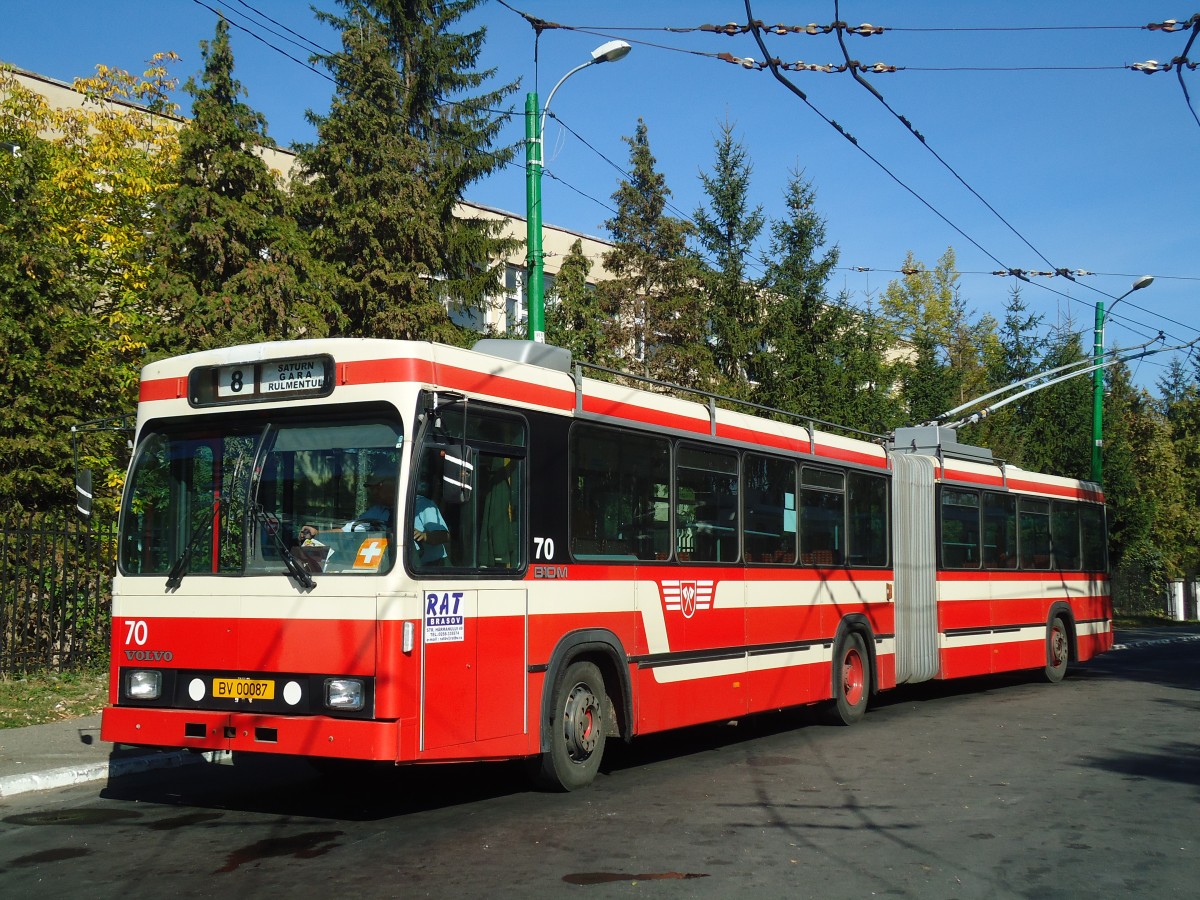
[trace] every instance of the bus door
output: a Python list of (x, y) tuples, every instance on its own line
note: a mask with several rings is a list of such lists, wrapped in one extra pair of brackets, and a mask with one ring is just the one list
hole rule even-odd
[(422, 749), (427, 750), (524, 734), (527, 726), (524, 697), (527, 650), (525, 622), (527, 595), (522, 589), (463, 590), (453, 582), (427, 583), (423, 589)]
[(919, 682), (935, 677), (939, 670), (936, 572), (937, 566), (934, 489), (935, 477), (935, 460), (928, 456), (893, 454), (892, 461), (894, 469), (893, 488), (893, 521), (895, 580), (896, 684)]
[(424, 436), (414, 474), (408, 512), (414, 528), (405, 563), (421, 584), (423, 652), (422, 703), (422, 749), (428, 750), (524, 735), (527, 731), (526, 682), (528, 660), (527, 593), (520, 581), (524, 573), (523, 542), (526, 455), (524, 420), (509, 414), (459, 403), (439, 408)]

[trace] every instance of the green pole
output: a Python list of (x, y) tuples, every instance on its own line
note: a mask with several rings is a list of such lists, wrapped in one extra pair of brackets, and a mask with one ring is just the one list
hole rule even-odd
[(527, 302), (528, 336), (530, 341), (544, 342), (544, 311), (541, 184), (542, 178), (542, 153), (539, 116), (539, 100), (536, 92), (528, 92), (525, 109), (526, 127), (527, 244)]
[(1093, 433), (1091, 474), (1092, 480), (1098, 483), (1102, 482), (1102, 437), (1104, 374), (1100, 366), (1103, 358), (1104, 304), (1102, 300), (1096, 303), (1094, 338), (1093, 363), (1096, 367), (1093, 373)]

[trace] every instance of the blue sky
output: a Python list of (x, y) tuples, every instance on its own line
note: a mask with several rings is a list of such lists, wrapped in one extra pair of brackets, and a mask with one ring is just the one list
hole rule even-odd
[[(678, 214), (691, 215), (703, 201), (698, 175), (712, 165), (714, 141), (722, 123), (731, 122), (753, 165), (753, 198), (769, 216), (780, 215), (789, 171), (801, 171), (813, 184), (830, 241), (840, 246), (841, 266), (829, 287), (860, 307), (881, 293), (910, 253), (930, 268), (951, 245), (957, 254), (961, 291), (971, 309), (1000, 317), (1014, 279), (987, 274), (999, 269), (1068, 269), (1097, 273), (1077, 279), (1035, 277), (1021, 290), (1026, 303), (1050, 325), (1066, 320), (1090, 342), (1096, 301), (1122, 295), (1138, 275), (1155, 275), (1155, 284), (1125, 299), (1108, 322), (1108, 344), (1134, 345), (1163, 329), (1174, 344), (1200, 334), (1200, 254), (1197, 249), (1200, 70), (1182, 73), (1196, 112), (1189, 109), (1176, 71), (1143, 74), (1124, 67), (1151, 59), (1164, 63), (1183, 53), (1190, 33), (1145, 29), (1145, 24), (1190, 16), (1189, 9), (1157, 0), (1009, 0), (1003, 2), (841, 0), (842, 20), (885, 27), (883, 35), (845, 37), (851, 58), (901, 67), (901, 72), (865, 76), (927, 140), (924, 146), (848, 73), (787, 72), (812, 105), (806, 105), (770, 75), (712, 58), (718, 53), (762, 59), (753, 37), (667, 30), (746, 21), (745, 0), (672, 0), (584, 4), (562, 0), (508, 0), (511, 6), (565, 27), (542, 32), (535, 66), (533, 28), (496, 0), (487, 0), (466, 22), (489, 29), (481, 67), (496, 67), (498, 82), (521, 81), (510, 105), (520, 114), (526, 90), (539, 89), (543, 102), (556, 80), (607, 39), (622, 38), (635, 45), (627, 59), (578, 72), (555, 96), (552, 118), (546, 127), (545, 221), (601, 238), (628, 150), (622, 140), (642, 117)], [(314, 137), (304, 112), (327, 110), (332, 83), (283, 55), (308, 58), (253, 9), (330, 48), (336, 40), (301, 0), (105, 0), (57, 0), (35, 4), (6, 0), (0, 60), (66, 82), (103, 64), (138, 71), (155, 51), (175, 50), (181, 82), (200, 68), (199, 41), (212, 37), (217, 7), (280, 50), (234, 27), (235, 73), (282, 146)], [(754, 17), (772, 25), (833, 22), (834, 0), (751, 0)], [(769, 36), (769, 50), (782, 61), (825, 64), (845, 61), (835, 35)], [(524, 168), (514, 164), (470, 190), (466, 199), (524, 214)], [(1152, 387), (1166, 358), (1141, 362), (1136, 378)], [(525, 127), (518, 113), (507, 128), (506, 141), (518, 143)], [(849, 142), (821, 117), (835, 121), (859, 143)], [(1200, 61), (1200, 39), (1189, 56)]]

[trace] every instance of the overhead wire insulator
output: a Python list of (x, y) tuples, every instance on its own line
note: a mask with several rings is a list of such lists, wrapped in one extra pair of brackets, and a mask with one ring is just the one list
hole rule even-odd
[(716, 58), (739, 66), (748, 69), (760, 70), (766, 67), (766, 64), (754, 59), (750, 57), (738, 57), (725, 51), (719, 54), (716, 54)]
[(1129, 66), (1130, 69), (1140, 71), (1148, 74), (1160, 71), (1165, 71), (1169, 70), (1169, 65), (1161, 68), (1159, 64), (1156, 60), (1149, 60), (1136, 63)]
[(734, 36), (747, 33), (750, 29), (750, 25), (744, 25), (734, 22), (730, 22), (723, 25), (713, 25), (707, 24), (700, 26), (699, 31), (710, 32), (730, 36)]
[(863, 23), (856, 27), (845, 29), (849, 33), (861, 36), (870, 36), (876, 34), (884, 34), (885, 28), (881, 26), (874, 26), (868, 23)]
[(780, 63), (779, 68), (789, 71), (806, 71), (830, 73), (846, 71), (846, 67), (833, 64), (816, 64), (806, 63), (801, 60), (793, 63)]

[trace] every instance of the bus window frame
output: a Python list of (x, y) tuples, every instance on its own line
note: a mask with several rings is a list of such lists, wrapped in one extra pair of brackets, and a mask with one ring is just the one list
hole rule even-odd
[[(414, 565), (410, 551), (411, 534), (406, 530), (407, 540), (401, 541), (404, 569), (412, 577), (418, 579), (500, 580), (522, 578), (531, 563), (529, 551), (530, 445), (533, 434), (529, 416), (510, 406), (457, 397), (434, 407), (429, 401), (446, 396), (445, 392), (422, 391), (417, 403), (417, 420), (422, 422), (412, 443), (410, 470), (401, 517), (401, 522), (415, 522), (415, 504), (424, 470), (426, 451), (452, 452), (465, 444), (473, 454), (473, 484), (466, 501), (445, 503), (440, 488), (436, 497), (421, 494), (437, 506), (451, 533), (448, 565)], [(482, 482), (483, 461), (498, 458), (519, 460), (519, 481), (515, 495), (518, 508), (511, 520), (516, 526), (515, 540), (516, 562), (511, 566), (485, 566), (478, 563), (479, 526), (484, 520)], [(523, 444), (506, 443), (472, 435), (472, 428), (489, 420), (516, 426)], [(461, 533), (463, 522), (450, 522), (467, 507), (472, 513), (471, 565), (454, 563), (455, 549), (460, 557), (469, 551)], [(461, 409), (463, 414), (463, 434), (450, 434), (441, 423), (442, 416)], [(446, 439), (433, 439), (438, 429)]]

